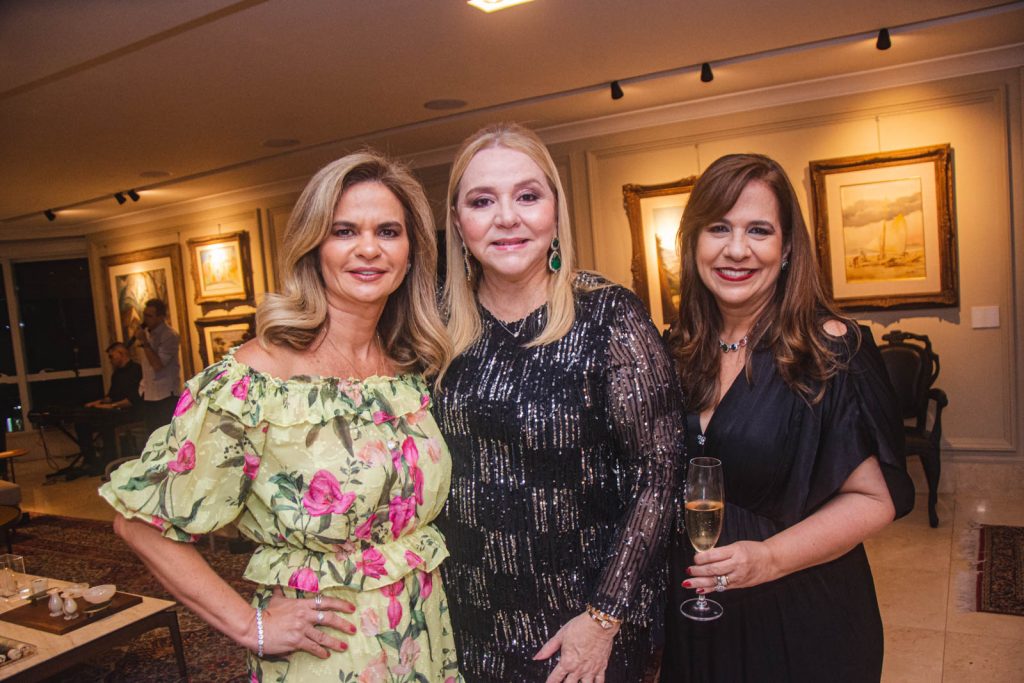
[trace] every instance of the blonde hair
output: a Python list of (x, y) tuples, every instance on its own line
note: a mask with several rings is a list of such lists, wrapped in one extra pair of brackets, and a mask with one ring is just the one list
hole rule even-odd
[(262, 346), (283, 345), (304, 351), (321, 335), (328, 323), (325, 284), (320, 268), (319, 248), (330, 232), (335, 210), (343, 192), (357, 184), (367, 182), (379, 183), (391, 191), (403, 206), (410, 245), (410, 269), (397, 290), (390, 295), (377, 326), (385, 352), (403, 372), (417, 371), (439, 376), (451, 360), (451, 351), (437, 307), (437, 249), (432, 214), (422, 187), (405, 167), (371, 150), (348, 155), (329, 164), (316, 173), (302, 192), (293, 210), (284, 235), (280, 264), (281, 293), (267, 295), (256, 312), (257, 337)]
[[(456, 203), (460, 183), (467, 167), (479, 151), (492, 148), (504, 148), (524, 153), (542, 170), (557, 201), (556, 235), (561, 256), (561, 268), (549, 277), (547, 297), (548, 315), (547, 323), (537, 338), (527, 343), (525, 347), (535, 347), (553, 343), (567, 334), (575, 322), (574, 282), (576, 275), (572, 233), (565, 194), (555, 165), (545, 145), (535, 133), (515, 123), (498, 123), (482, 128), (463, 142), (455, 157), (448, 186), (446, 233), (447, 269), (444, 296), (445, 306), (448, 317), (447, 327), (455, 355), (462, 353), (479, 338), (482, 332), (482, 322), (477, 306), (476, 294), (483, 272), (479, 263), (465, 248), (457, 220)], [(468, 261), (470, 271), (467, 275), (465, 265)]]

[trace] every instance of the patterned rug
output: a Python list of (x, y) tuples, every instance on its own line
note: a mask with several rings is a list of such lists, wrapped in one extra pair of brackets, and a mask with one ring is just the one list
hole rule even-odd
[[(172, 600), (172, 596), (163, 588), (122, 540), (114, 534), (110, 523), (53, 516), (35, 516), (18, 528), (14, 541), (14, 552), (25, 557), (26, 571), (64, 580), (87, 582), (91, 585), (114, 583), (122, 591)], [(50, 680), (54, 683), (85, 683), (89, 682), (126, 683), (168, 682), (178, 680), (172, 644), (166, 629), (158, 629), (143, 635), (130, 644), (107, 652)], [(209, 626), (187, 608), (178, 605), (177, 612), (191, 680), (204, 683), (230, 683), (246, 681), (244, 650)], [(249, 600), (253, 586), (241, 578), (250, 554), (230, 554), (226, 540), (218, 539), (217, 549), (212, 551), (204, 540), (196, 546), (216, 572)]]
[(982, 525), (979, 532), (978, 561), (980, 570), (977, 581), (977, 611), (1024, 616), (1024, 527), (1010, 526)]

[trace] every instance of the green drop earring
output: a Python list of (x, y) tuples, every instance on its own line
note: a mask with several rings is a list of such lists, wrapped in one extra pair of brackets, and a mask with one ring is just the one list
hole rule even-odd
[(559, 249), (560, 245), (557, 237), (554, 237), (551, 242), (548, 263), (549, 270), (553, 273), (557, 273), (560, 269), (562, 265), (561, 257)]

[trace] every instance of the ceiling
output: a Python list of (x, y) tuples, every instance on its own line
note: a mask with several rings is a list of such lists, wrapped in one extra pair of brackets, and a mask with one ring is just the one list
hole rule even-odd
[[(488, 15), (459, 0), (191, 0), (187, 3), (147, 0), (0, 0), (0, 240), (83, 235), (123, 217), (201, 198), (307, 176), (328, 161), (366, 143), (407, 158), (448, 149), (485, 122), (514, 119), (549, 132), (567, 124), (678, 103), (987, 50), (1024, 42), (1024, 2), (981, 0), (932, 0), (915, 2), (827, 0), (538, 0)], [(893, 49), (876, 51), (871, 36), (882, 26), (892, 28)], [(464, 100), (464, 108), (432, 111), (423, 104), (438, 99)], [(715, 81), (706, 85), (698, 79), (699, 64), (706, 61), (715, 67)], [(112, 194), (137, 188), (142, 200), (118, 205)], [(619, 78), (626, 96), (614, 102), (609, 96), (608, 82)], [(290, 147), (266, 146), (272, 140), (299, 141)], [(57, 210), (53, 223), (42, 216), (45, 209)]]

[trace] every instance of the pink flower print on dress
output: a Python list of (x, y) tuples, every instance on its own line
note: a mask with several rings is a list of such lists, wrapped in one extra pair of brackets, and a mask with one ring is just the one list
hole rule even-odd
[(304, 507), (311, 516), (321, 516), (325, 514), (343, 514), (350, 509), (356, 497), (355, 492), (342, 493), (338, 480), (328, 470), (320, 470), (315, 473), (305, 494), (302, 502)]
[(372, 416), (374, 424), (378, 426), (384, 423), (389, 422), (393, 422), (396, 418), (385, 411), (375, 411)]
[(375, 440), (369, 442), (360, 449), (356, 456), (360, 461), (367, 465), (376, 465), (386, 463), (389, 454), (386, 446), (382, 440)]
[(402, 581), (398, 581), (381, 588), (381, 593), (389, 598), (389, 605), (387, 611), (389, 622), (389, 628), (395, 629), (401, 621), (403, 611), (401, 605), (397, 600), (397, 596), (404, 590), (404, 585)]
[(357, 526), (354, 532), (356, 537), (362, 540), (369, 541), (371, 538), (372, 528), (376, 518), (376, 514), (371, 514), (364, 522)]
[(399, 654), (399, 663), (392, 667), (392, 672), (399, 675), (404, 676), (410, 674), (413, 670), (413, 666), (419, 656), (421, 651), (421, 647), (411, 636), (407, 636), (403, 641), (400, 647)]
[(159, 517), (155, 516), (151, 516), (150, 524), (154, 527), (162, 531), (166, 529), (166, 524), (165, 520)]
[(409, 436), (402, 442), (402, 458), (410, 467), (414, 467), (418, 465), (419, 454), (417, 446), (413, 437)]
[(260, 460), (255, 454), (245, 453), (244, 458), (243, 472), (250, 480), (255, 480), (260, 466)]
[(222, 378), (228, 374), (228, 370), (224, 369), (226, 370), (223, 370), (214, 377), (214, 381), (222, 379)]
[(361, 388), (358, 383), (346, 381), (342, 381), (338, 386), (341, 391), (351, 402), (357, 406), (362, 403), (362, 397)]
[(317, 575), (308, 567), (302, 567), (294, 572), (289, 579), (288, 586), (307, 592), (317, 592), (319, 588)]
[(358, 678), (358, 683), (388, 683), (391, 679), (391, 675), (388, 670), (387, 661), (387, 652), (381, 651), (377, 656), (373, 658), (360, 674)]
[(414, 426), (428, 415), (427, 408), (430, 403), (430, 399), (429, 395), (425, 394), (421, 396), (420, 408), (414, 412), (410, 413), (406, 416), (406, 420), (409, 425)]
[(251, 379), (249, 375), (247, 374), (233, 384), (231, 390), (232, 395), (240, 400), (244, 400), (247, 398)]
[(259, 680), (257, 676), (255, 671), (252, 671), (250, 675), (250, 683), (259, 683)]
[(379, 617), (377, 611), (371, 608), (366, 608), (360, 614), (360, 626), (359, 633), (372, 638), (377, 636), (381, 631)]
[(195, 465), (195, 445), (190, 440), (186, 440), (181, 445), (178, 451), (176, 461), (168, 463), (167, 468), (172, 471), (180, 473), (191, 471)]
[(405, 558), (409, 567), (414, 568), (418, 566), (424, 562), (423, 558), (414, 552), (406, 549), (405, 554)]
[(432, 592), (433, 581), (431, 572), (417, 571), (417, 578), (420, 584), (420, 600), (426, 600)]
[(355, 563), (356, 567), (362, 571), (366, 577), (376, 579), (388, 573), (385, 566), (385, 559), (382, 553), (375, 548), (368, 548), (362, 552), (361, 559)]
[(433, 438), (429, 438), (427, 442), (427, 454), (432, 463), (437, 464), (441, 457), (441, 448), (439, 442)]
[(354, 555), (357, 549), (354, 543), (350, 540), (347, 540), (342, 543), (333, 545), (332, 548), (334, 550), (335, 558), (339, 561), (343, 562), (353, 555)]
[(415, 516), (416, 505), (416, 501), (415, 497), (403, 498), (399, 496), (395, 496), (391, 501), (389, 505), (389, 518), (392, 524), (393, 537), (397, 539), (403, 530)]
[(190, 409), (194, 404), (194, 400), (191, 392), (187, 387), (179, 398), (175, 407), (173, 414), (174, 417), (179, 417)]

